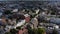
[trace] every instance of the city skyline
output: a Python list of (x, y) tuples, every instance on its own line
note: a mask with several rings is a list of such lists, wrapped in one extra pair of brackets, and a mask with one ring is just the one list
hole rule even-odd
[(60, 1), (60, 0), (0, 0), (1, 1)]

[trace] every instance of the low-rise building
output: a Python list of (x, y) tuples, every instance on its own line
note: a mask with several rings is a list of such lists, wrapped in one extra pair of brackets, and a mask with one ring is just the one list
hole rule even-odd
[(37, 28), (38, 24), (38, 22), (37, 18), (32, 18), (31, 22), (34, 28)]
[(26, 14), (24, 15), (25, 17), (25, 21), (28, 23), (30, 20), (30, 15)]

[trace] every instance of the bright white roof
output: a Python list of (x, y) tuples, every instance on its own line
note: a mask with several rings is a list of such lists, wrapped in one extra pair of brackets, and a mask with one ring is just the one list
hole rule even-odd
[(23, 16), (27, 17), (30, 15), (26, 14)]

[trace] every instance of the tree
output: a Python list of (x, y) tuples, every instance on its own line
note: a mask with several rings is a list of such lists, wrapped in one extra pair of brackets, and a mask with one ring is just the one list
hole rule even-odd
[(16, 29), (12, 29), (10, 30), (11, 34), (16, 34), (18, 31)]
[(2, 13), (4, 14), (11, 14), (13, 13), (9, 10), (7, 10)]
[(37, 34), (44, 34), (45, 33), (45, 29), (43, 28), (38, 28)]
[(38, 34), (38, 30), (34, 28), (33, 30), (34, 34)]
[(15, 28), (19, 30), (22, 28), (20, 27)]
[(28, 33), (30, 34), (34, 34), (33, 29), (29, 26), (31, 25), (27, 25)]
[(56, 14), (57, 16), (57, 11), (58, 11), (56, 7), (54, 6), (49, 9), (53, 12), (50, 14), (55, 15)]
[(11, 34), (11, 32), (7, 32), (4, 34)]
[(58, 34), (58, 32), (55, 28), (52, 33), (53, 34)]
[(6, 34), (16, 34), (18, 31), (15, 29), (11, 29), (10, 31), (5, 33)]

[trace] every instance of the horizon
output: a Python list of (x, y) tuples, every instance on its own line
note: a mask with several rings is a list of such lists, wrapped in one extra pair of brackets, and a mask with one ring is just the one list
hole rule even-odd
[(60, 0), (0, 0), (1, 1), (60, 1)]

